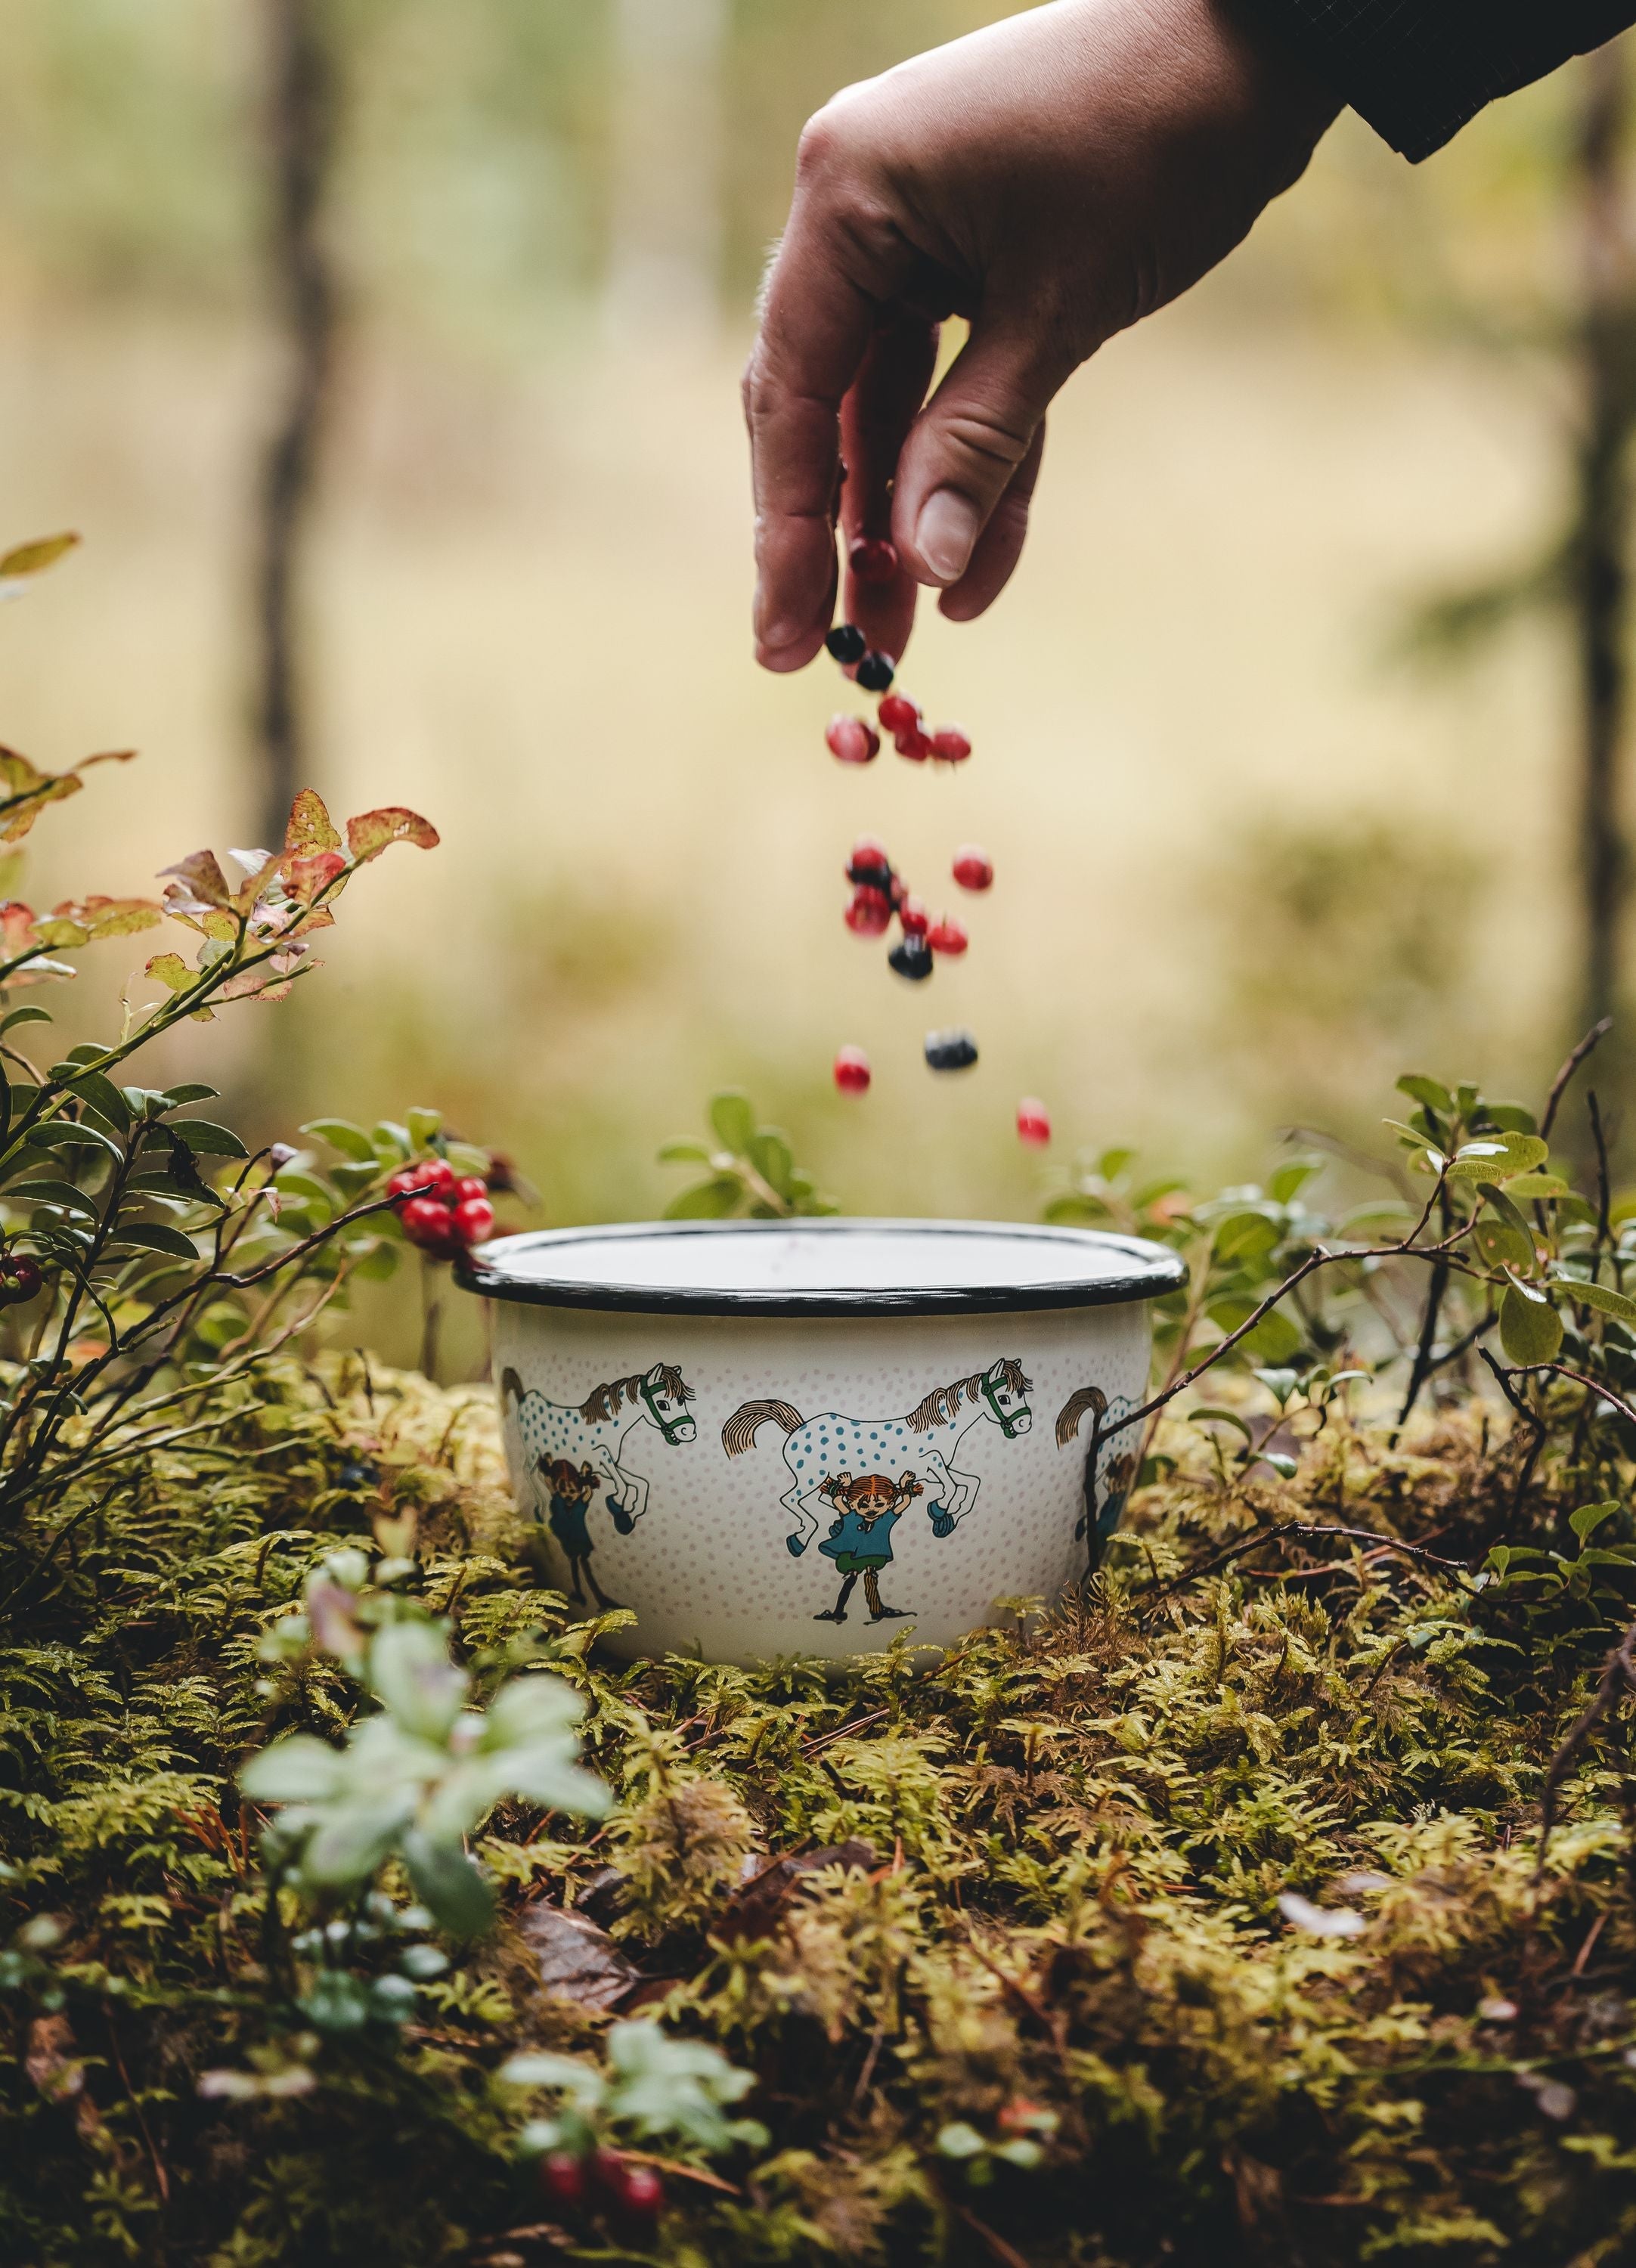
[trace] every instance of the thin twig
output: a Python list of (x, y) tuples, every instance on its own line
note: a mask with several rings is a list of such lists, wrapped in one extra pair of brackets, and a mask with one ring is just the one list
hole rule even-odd
[(1212, 1552), (1154, 1591), (1137, 1593), (1137, 1600), (1145, 1607), (1152, 1607), (1187, 1585), (1229, 1564), (1234, 1558), (1271, 1542), (1292, 1536), (1306, 1542), (1334, 1537), (1367, 1543), (1373, 1552), (1392, 1552), (1450, 1572), (1470, 1573), (1470, 1562), (1446, 1558), (1425, 1549), (1371, 1531), (1338, 1525), (1292, 1521), (1264, 1528), (1257, 1528)]
[(1547, 1426), (1513, 1388), (1509, 1380), (1517, 1373), (1507, 1371), (1486, 1348), (1478, 1348), (1479, 1356), (1494, 1377), (1513, 1411), (1532, 1430), (1534, 1437), (1520, 1470), (1513, 1494), (1510, 1524), (1514, 1523), (1537, 1462), (1547, 1435)]
[(1604, 1016), (1581, 1039), (1562, 1064), (1551, 1088), (1539, 1129), (1541, 1138), (1548, 1140), (1561, 1101), (1570, 1081), (1575, 1071), (1612, 1027), (1612, 1016)]

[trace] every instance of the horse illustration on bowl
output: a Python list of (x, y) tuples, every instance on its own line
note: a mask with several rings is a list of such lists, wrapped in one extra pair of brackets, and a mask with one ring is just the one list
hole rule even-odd
[(694, 1398), (677, 1366), (655, 1362), (649, 1369), (599, 1383), (578, 1404), (553, 1402), (536, 1389), (525, 1389), (516, 1369), (505, 1368), (500, 1383), (502, 1407), (515, 1407), (523, 1450), (523, 1468), (534, 1482), (537, 1518), (539, 1480), (553, 1463), (588, 1464), (598, 1481), (608, 1485), (608, 1506), (618, 1532), (627, 1535), (648, 1509), (650, 1484), (647, 1476), (625, 1463), (626, 1445), (633, 1432), (646, 1425), (657, 1429), (667, 1447), (694, 1441), (697, 1425), (687, 1406)]
[(792, 1557), (804, 1553), (819, 1525), (818, 1508), (826, 1503), (826, 1484), (843, 1472), (880, 1475), (891, 1484), (923, 1470), (939, 1493), (926, 1504), (934, 1534), (945, 1537), (972, 1510), (978, 1494), (980, 1480), (950, 1462), (962, 1439), (976, 1424), (995, 1424), (1007, 1441), (1028, 1432), (1033, 1418), (1026, 1399), (1030, 1383), (1015, 1359), (999, 1359), (984, 1369), (932, 1389), (907, 1416), (874, 1420), (828, 1413), (808, 1419), (781, 1399), (756, 1399), (743, 1403), (722, 1426), (722, 1441), (729, 1458), (749, 1451), (762, 1425), (776, 1423), (786, 1435), (783, 1453), (791, 1484), (779, 1499), (796, 1524), (785, 1541)]

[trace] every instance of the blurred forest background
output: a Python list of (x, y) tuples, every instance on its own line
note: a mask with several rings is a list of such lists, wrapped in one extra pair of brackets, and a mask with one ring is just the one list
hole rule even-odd
[[(658, 1210), (674, 1176), (652, 1162), (662, 1138), (693, 1130), (705, 1091), (739, 1082), (848, 1208), (1020, 1215), (1037, 1208), (1043, 1170), (1012, 1131), (1015, 1098), (1050, 1101), (1058, 1152), (1132, 1140), (1156, 1166), (1256, 1171), (1283, 1121), (1372, 1142), (1397, 1071), (1411, 1066), (1532, 1094), (1614, 985), (1618, 869), (1580, 842), (1585, 682), (1602, 683), (1601, 757), (1616, 757), (1628, 355), (1618, 64), (1580, 65), (1481, 119), (1448, 152), (1411, 169), (1350, 119), (1321, 150), (1309, 179), (1185, 305), (1112, 345), (1080, 375), (1054, 419), (1029, 552), (999, 609), (975, 628), (927, 619), (905, 687), (977, 754), (940, 778), (888, 756), (859, 775), (827, 756), (821, 734), (837, 688), (827, 664), (792, 681), (755, 671), (748, 514), (736, 393), (759, 269), (786, 203), (803, 120), (837, 86), (999, 12), (972, 0), (306, 0), (321, 143), (327, 114), (334, 166), (308, 207), (269, 102), (298, 0), (0, 0), (0, 490), (6, 541), (74, 526), (87, 539), (25, 607), (0, 613), (1, 728), (11, 744), (58, 766), (94, 747), (136, 744), (141, 764), (96, 776), (70, 821), (41, 828), (21, 887), (37, 903), (69, 889), (139, 890), (169, 858), (260, 827), (266, 726), (257, 591), (264, 595), (267, 456), (301, 376), (279, 267), (320, 247), (333, 276), (304, 322), (309, 375), (327, 368), (328, 406), (292, 600), (300, 769), (343, 811), (402, 800), (425, 811), (445, 847), (384, 864), (287, 1008), (239, 1012), (203, 1036), (268, 1136), (317, 1112), (400, 1116), (414, 1101), (516, 1156), (556, 1221)], [(880, 832), (934, 908), (956, 843), (976, 839), (999, 873), (969, 908), (972, 949), (928, 993), (844, 933), (840, 874), (859, 829)], [(969, 1079), (933, 1079), (918, 1053), (925, 1023), (969, 1022), (984, 1061)], [(829, 1067), (843, 1041), (867, 1046), (876, 1084), (861, 1107), (836, 1098)], [(127, 967), (110, 946), (73, 1012), (94, 1025)], [(1606, 893), (1602, 968), (1585, 966), (1586, 873)]]

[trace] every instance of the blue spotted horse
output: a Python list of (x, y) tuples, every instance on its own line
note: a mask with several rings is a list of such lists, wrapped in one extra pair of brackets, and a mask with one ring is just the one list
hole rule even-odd
[(503, 1406), (516, 1403), (525, 1469), (533, 1481), (555, 1460), (588, 1463), (610, 1489), (607, 1502), (616, 1528), (626, 1534), (648, 1508), (649, 1480), (623, 1463), (626, 1440), (637, 1427), (652, 1425), (668, 1447), (694, 1440), (697, 1424), (685, 1405), (693, 1398), (676, 1366), (655, 1363), (650, 1370), (597, 1385), (581, 1404), (557, 1403), (535, 1390), (525, 1391), (517, 1371), (507, 1366), (500, 1379)]
[(807, 1420), (788, 1403), (770, 1398), (745, 1403), (723, 1425), (722, 1440), (729, 1457), (748, 1452), (762, 1425), (776, 1423), (787, 1436), (783, 1452), (792, 1484), (778, 1500), (797, 1523), (785, 1540), (792, 1556), (801, 1556), (817, 1529), (819, 1508), (829, 1509), (824, 1484), (843, 1474), (881, 1474), (895, 1483), (920, 1471), (929, 1481), (927, 1507), (934, 1534), (944, 1537), (972, 1510), (979, 1490), (978, 1477), (960, 1471), (949, 1462), (965, 1434), (979, 1423), (994, 1424), (1006, 1440), (1028, 1432), (1033, 1418), (1026, 1399), (1029, 1383), (1016, 1359), (999, 1359), (984, 1370), (932, 1390), (907, 1417), (873, 1421), (829, 1413)]

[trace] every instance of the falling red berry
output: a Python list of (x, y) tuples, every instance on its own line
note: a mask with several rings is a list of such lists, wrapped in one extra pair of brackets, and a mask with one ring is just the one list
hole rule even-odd
[(559, 2207), (575, 2211), (583, 2204), (586, 2193), (586, 2174), (582, 2160), (568, 2152), (550, 2152), (538, 2161), (541, 2184), (548, 2198)]
[(944, 727), (931, 735), (931, 752), (938, 760), (950, 763), (959, 763), (968, 759), (971, 753), (971, 744), (968, 737), (956, 727)]
[(926, 932), (927, 943), (934, 954), (955, 958), (968, 950), (969, 937), (962, 924), (944, 915)]
[(833, 1065), (833, 1075), (836, 1086), (843, 1094), (861, 1094), (868, 1091), (872, 1081), (872, 1071), (867, 1055), (861, 1048), (852, 1045), (844, 1045), (837, 1050)]
[(1045, 1103), (1035, 1097), (1024, 1097), (1017, 1107), (1016, 1129), (1020, 1139), (1026, 1144), (1040, 1146), (1047, 1145), (1052, 1138), (1050, 1116)]
[(454, 1206), (453, 1215), (455, 1233), (461, 1243), (468, 1248), (486, 1241), (492, 1234), (495, 1224), (494, 1207), (486, 1196), (465, 1197)]
[(924, 732), (917, 727), (895, 735), (894, 745), (898, 755), (912, 762), (924, 762), (932, 752), (932, 741)]
[(841, 713), (831, 719), (825, 734), (826, 744), (833, 756), (840, 762), (862, 766), (873, 761), (880, 750), (880, 736), (866, 721)]
[(890, 693), (879, 703), (878, 715), (882, 730), (894, 735), (918, 729), (921, 722), (920, 713), (916, 704), (904, 696)]
[(930, 918), (923, 902), (911, 895), (905, 895), (898, 909), (900, 922), (905, 935), (925, 936), (930, 926)]
[(856, 889), (844, 915), (846, 924), (854, 934), (866, 938), (874, 938), (883, 935), (889, 924), (892, 910), (890, 900), (886, 892), (870, 886), (862, 886)]
[(961, 847), (956, 853), (953, 867), (953, 876), (959, 887), (969, 892), (983, 892), (991, 887), (994, 878), (993, 865), (986, 855), (978, 846), (968, 844)]
[(859, 582), (869, 585), (880, 585), (890, 581), (898, 570), (898, 556), (895, 546), (887, 539), (865, 537), (856, 541), (850, 548), (848, 563), (852, 574)]

